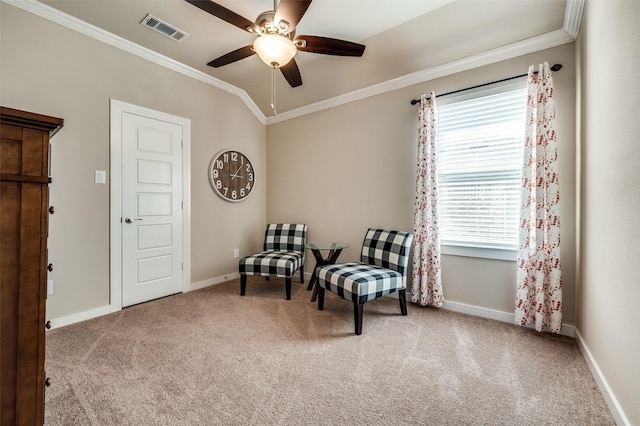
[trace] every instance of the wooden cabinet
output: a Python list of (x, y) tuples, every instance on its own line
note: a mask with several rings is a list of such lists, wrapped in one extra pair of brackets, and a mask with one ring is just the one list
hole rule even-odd
[(42, 424), (44, 416), (44, 388), (46, 380), (44, 372), (46, 283), (47, 279), (47, 246), (49, 203), (48, 199), (49, 171), (49, 138), (64, 125), (62, 119), (6, 108), (0, 107), (0, 347), (0, 425), (27, 425)]

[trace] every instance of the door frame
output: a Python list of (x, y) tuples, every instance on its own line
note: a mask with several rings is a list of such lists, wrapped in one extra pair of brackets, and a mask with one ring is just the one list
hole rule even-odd
[(177, 116), (116, 100), (110, 98), (110, 226), (110, 312), (121, 311), (123, 305), (122, 296), (122, 166), (122, 113), (129, 113), (177, 124), (182, 126), (182, 180), (183, 206), (182, 247), (183, 259), (182, 278), (183, 282), (182, 293), (190, 289), (191, 254), (190, 250), (191, 242), (190, 190), (191, 186), (190, 175), (191, 165), (190, 156), (191, 134), (191, 120), (186, 118)]

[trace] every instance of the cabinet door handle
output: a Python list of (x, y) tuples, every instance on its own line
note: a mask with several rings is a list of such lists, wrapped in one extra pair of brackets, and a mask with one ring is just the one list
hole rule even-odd
[(49, 263), (47, 267), (47, 270), (51, 272), (52, 270), (53, 272), (54, 267), (53, 269), (53, 264), (51, 263)]
[(45, 324), (45, 328), (47, 329), (51, 329), (52, 325), (50, 320), (48, 320)]
[(48, 210), (50, 214), (54, 214), (55, 213), (55, 209), (54, 206), (50, 206)]
[(49, 387), (51, 384), (51, 379), (47, 377), (44, 382), (45, 386)]

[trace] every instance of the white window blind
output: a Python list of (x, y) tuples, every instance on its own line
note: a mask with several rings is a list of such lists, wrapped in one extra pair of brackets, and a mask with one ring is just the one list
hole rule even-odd
[(450, 245), (503, 249), (518, 249), (518, 225), (523, 147), (526, 109), (526, 88), (522, 88), (451, 103), (439, 106), (438, 119), (438, 147), (439, 219), (441, 244)]

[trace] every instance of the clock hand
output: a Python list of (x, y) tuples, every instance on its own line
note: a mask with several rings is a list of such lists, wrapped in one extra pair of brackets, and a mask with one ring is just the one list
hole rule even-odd
[(243, 166), (241, 165), (235, 172), (231, 174), (231, 178), (234, 179), (236, 177), (242, 177), (237, 174)]

